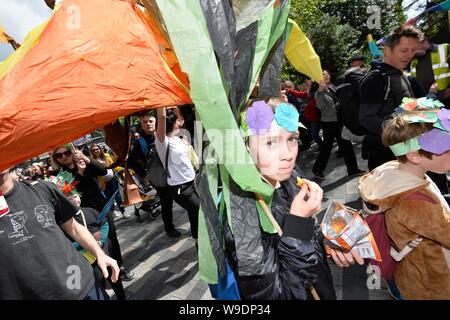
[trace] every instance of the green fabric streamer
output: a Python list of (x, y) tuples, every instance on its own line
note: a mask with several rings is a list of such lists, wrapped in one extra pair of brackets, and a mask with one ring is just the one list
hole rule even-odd
[[(223, 80), (223, 75), (217, 64), (216, 58), (203, 13), (199, 1), (193, 0), (156, 0), (181, 67), (188, 75), (191, 89), (190, 94), (194, 104), (210, 141), (210, 145), (217, 155), (223, 188), (223, 199), (227, 212), (229, 226), (233, 231), (230, 197), (230, 177), (245, 191), (259, 193), (270, 207), (273, 192), (274, 188), (261, 180), (260, 174), (256, 168), (246, 148), (228, 100), (228, 93)], [(287, 2), (279, 19), (280, 7), (269, 6), (264, 9), (258, 21), (258, 35), (252, 77), (252, 83), (247, 93), (247, 101), (256, 82), (262, 67), (276, 41), (283, 35), (286, 25), (290, 2)], [(211, 246), (205, 219), (204, 211), (200, 210), (199, 215), (199, 267), (201, 279), (208, 283), (218, 283), (217, 265)], [(275, 233), (275, 229), (262, 209), (257, 205), (261, 226), (265, 232)], [(211, 195), (217, 199), (217, 177), (212, 168), (207, 166), (208, 179)]]
[[(190, 0), (185, 1), (169, 0), (157, 0), (158, 6), (164, 19), (170, 38), (183, 71), (188, 74), (191, 88), (190, 94), (204, 127), (221, 162), (234, 180), (243, 190), (257, 192), (266, 196), (273, 194), (273, 188), (259, 179), (259, 174), (246, 149), (242, 139), (234, 139), (236, 135), (240, 136), (240, 132), (233, 116), (223, 84), (221, 74), (218, 67), (202, 10), (198, 1)], [(244, 157), (240, 164), (235, 161), (237, 156)]]
[(200, 279), (206, 283), (217, 284), (218, 282), (217, 262), (213, 253), (207, 228), (204, 215), (202, 208), (199, 209), (198, 234), (198, 251), (199, 267)]
[[(253, 67), (253, 73), (250, 88), (254, 88), (260, 74), (262, 68), (271, 50), (276, 42), (283, 34), (286, 28), (288, 15), (291, 1), (288, 1), (285, 6), (284, 11), (280, 12), (281, 8), (279, 6), (274, 9), (272, 6), (266, 8), (258, 21), (258, 34), (256, 43)], [(247, 95), (247, 100), (252, 92), (249, 91)], [(281, 13), (280, 19), (276, 19), (277, 15)]]
[[(217, 264), (212, 249), (204, 214), (202, 208), (200, 208), (199, 213), (198, 243), (199, 267), (200, 279), (207, 283), (217, 284), (218, 280)], [(217, 199), (218, 176), (217, 161), (210, 158), (205, 160), (205, 169), (207, 173), (209, 188), (213, 199)], [(216, 207), (217, 211), (218, 207)]]
[[(226, 212), (231, 213), (232, 212), (231, 207), (230, 192), (230, 188), (229, 175), (225, 167), (221, 165), (220, 167), (219, 165), (221, 175), (222, 187), (222, 200), (225, 204)], [(231, 214), (227, 214), (228, 225), (230, 226), (231, 231), (233, 231), (232, 215)]]
[[(274, 234), (278, 232), (276, 230), (275, 228), (267, 215), (262, 207), (259, 203), (260, 202), (256, 202), (256, 204), (259, 216), (261, 226), (266, 233)], [(262, 196), (262, 197), (268, 208), (271, 208), (272, 202), (272, 198), (274, 197), (270, 196), (266, 197)]]

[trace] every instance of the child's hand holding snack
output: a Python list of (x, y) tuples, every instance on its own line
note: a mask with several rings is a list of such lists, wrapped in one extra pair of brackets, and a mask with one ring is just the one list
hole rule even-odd
[(338, 202), (332, 201), (329, 206), (322, 221), (321, 227), (325, 238), (325, 245), (327, 253), (333, 258), (337, 265), (345, 267), (354, 263), (355, 259), (359, 264), (363, 264), (363, 258), (374, 259), (380, 261), (382, 260), (372, 234), (370, 228), (358, 212)]
[(290, 213), (301, 217), (308, 218), (312, 216), (316, 213), (321, 209), (321, 203), (323, 195), (323, 191), (320, 186), (313, 182), (306, 179), (301, 179), (303, 182), (300, 191), (294, 199), (291, 205)]

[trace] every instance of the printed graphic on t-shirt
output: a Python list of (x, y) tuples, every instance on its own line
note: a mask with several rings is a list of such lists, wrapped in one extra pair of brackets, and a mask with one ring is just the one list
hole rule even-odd
[(53, 225), (52, 221), (48, 216), (48, 207), (45, 205), (38, 205), (35, 209), (35, 214), (38, 221), (42, 226), (44, 229)]
[(29, 235), (29, 233), (26, 227), (26, 225), (28, 218), (26, 214), (22, 211), (11, 215), (9, 215), (11, 224), (14, 231), (8, 234), (8, 238), (13, 239), (17, 239), (17, 241), (13, 242), (13, 245), (26, 241), (34, 237), (34, 235)]

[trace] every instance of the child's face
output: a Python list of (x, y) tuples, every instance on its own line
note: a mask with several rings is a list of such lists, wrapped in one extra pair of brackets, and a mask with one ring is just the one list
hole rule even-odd
[(294, 167), (298, 152), (298, 141), (299, 135), (298, 131), (294, 133), (288, 132), (286, 129), (282, 128), (278, 130), (272, 130), (265, 134), (250, 136), (249, 141), (249, 151), (259, 171), (267, 180), (274, 185), (278, 182), (288, 180)]
[(425, 158), (427, 157), (422, 157), (422, 167), (428, 171), (430, 171), (441, 174), (446, 173), (450, 170), (450, 150), (440, 155), (433, 154), (431, 159)]

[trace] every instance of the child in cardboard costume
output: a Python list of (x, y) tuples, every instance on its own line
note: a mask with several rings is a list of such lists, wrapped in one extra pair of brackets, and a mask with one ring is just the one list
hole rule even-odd
[(433, 181), (426, 175), (427, 171), (445, 173), (450, 170), (450, 111), (442, 108), (443, 104), (426, 98), (404, 100), (400, 108), (396, 109), (396, 116), (385, 124), (383, 131), (383, 144), (390, 147), (398, 159), (381, 165), (360, 179), (360, 192), (364, 202), (364, 210), (370, 214), (385, 213), (387, 231), (392, 244), (391, 255), (398, 263), (394, 273), (395, 282), (405, 299), (450, 299), (450, 210), (448, 204)]

